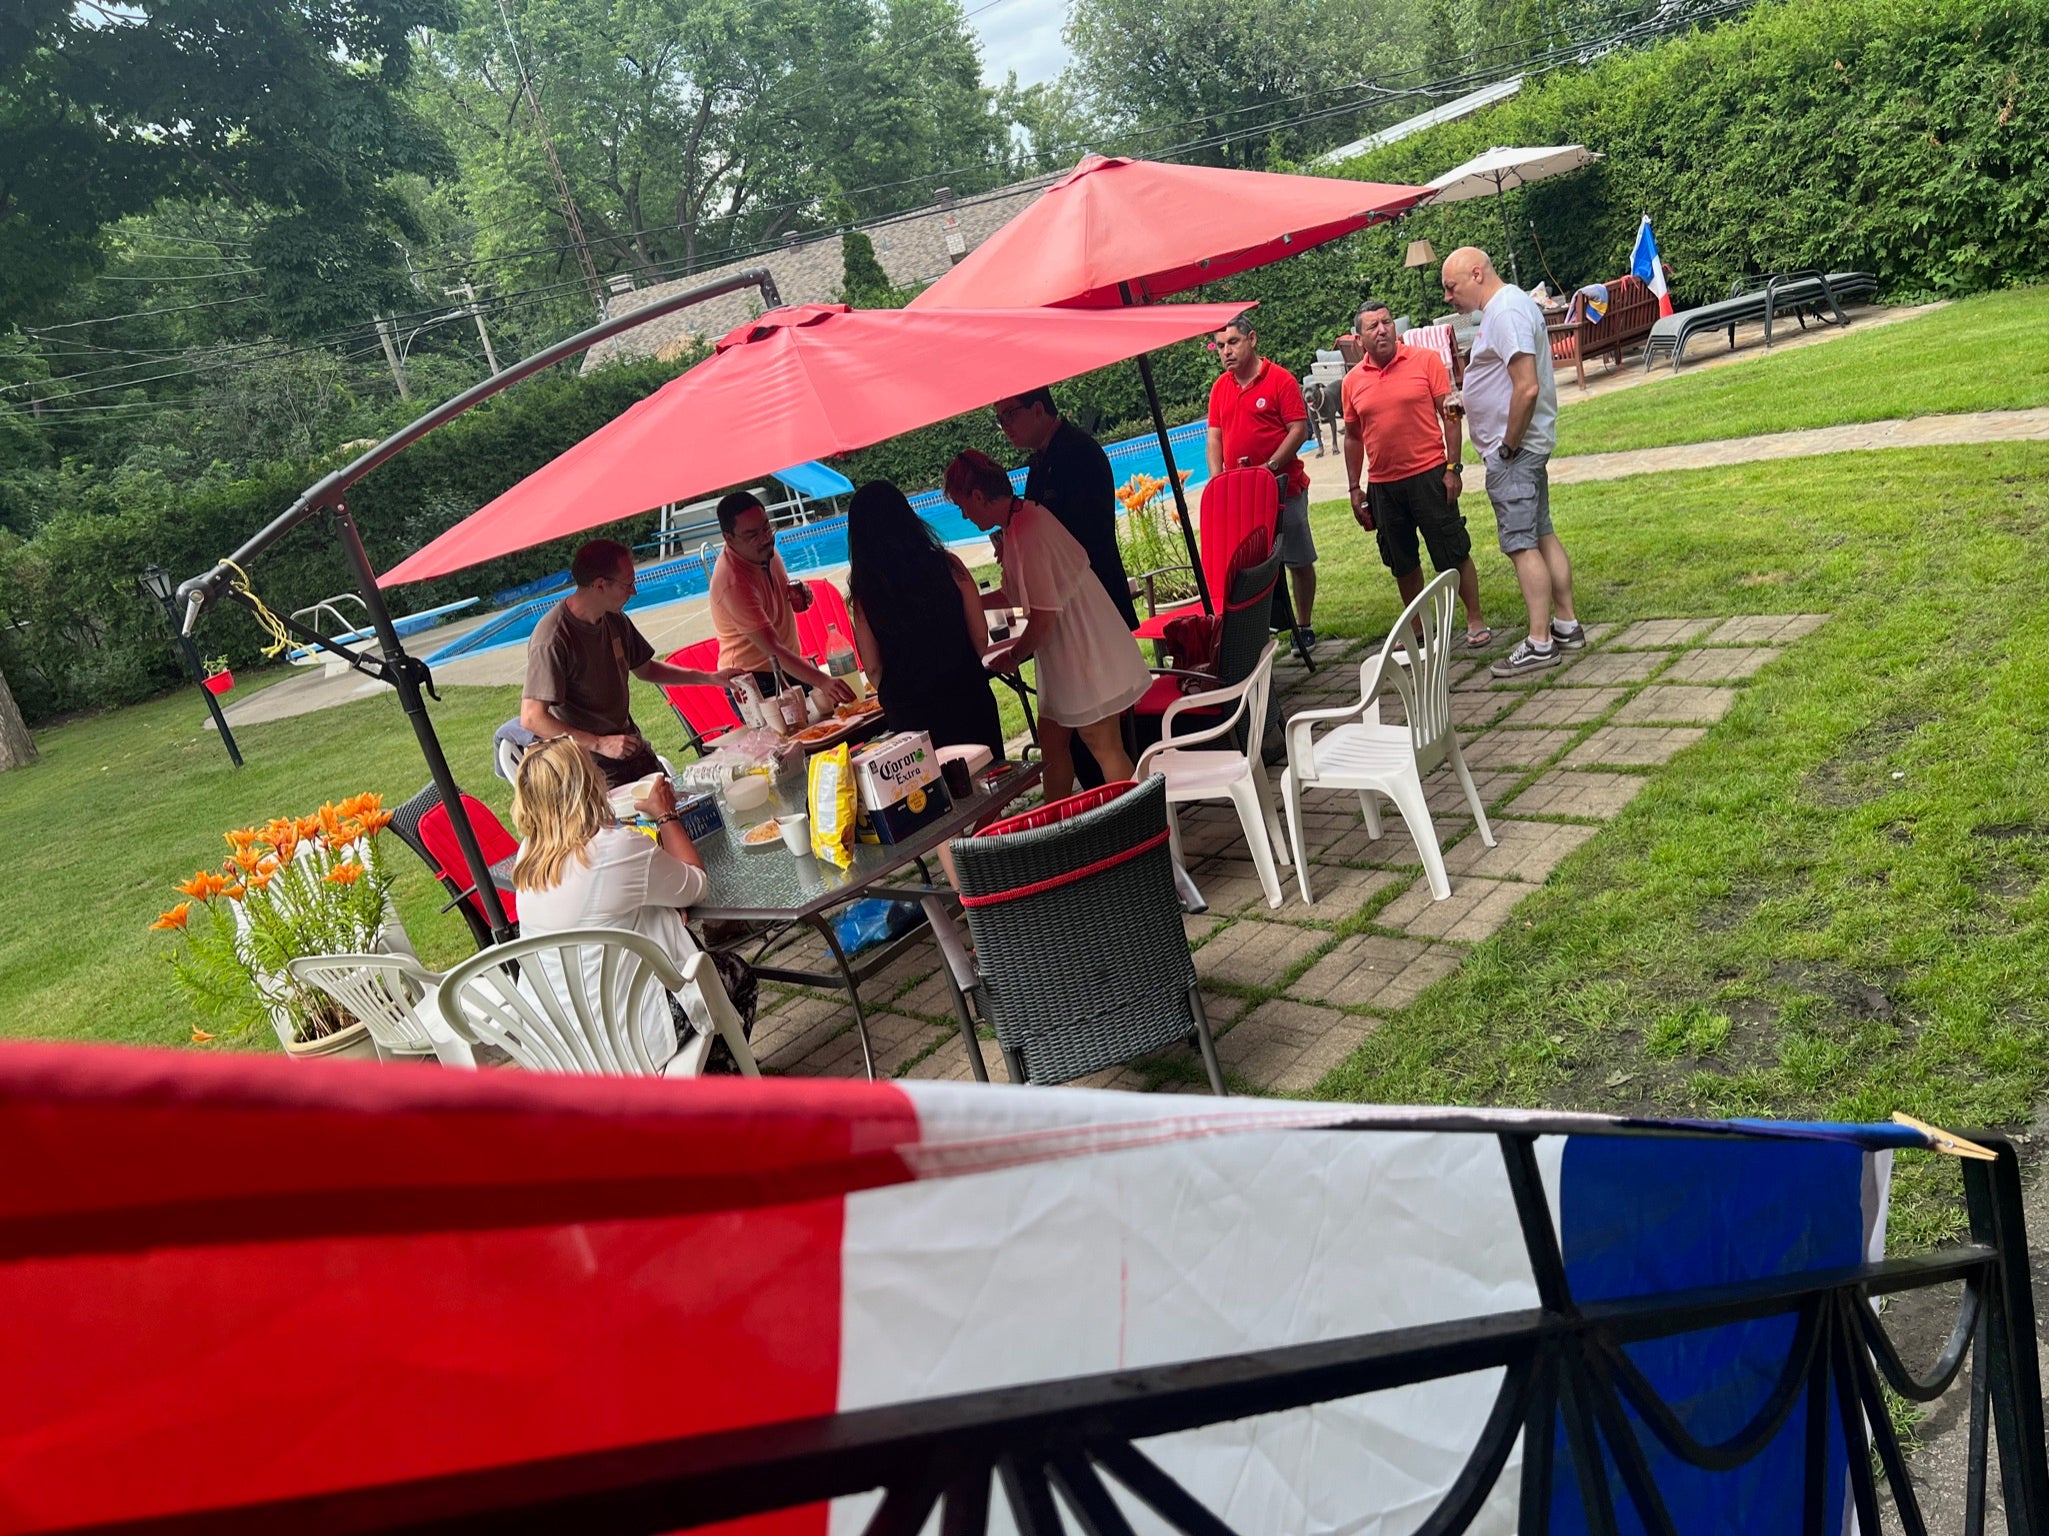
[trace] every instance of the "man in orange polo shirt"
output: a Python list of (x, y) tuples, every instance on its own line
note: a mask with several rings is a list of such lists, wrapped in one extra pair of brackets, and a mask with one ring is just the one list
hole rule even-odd
[(1360, 527), (1375, 533), (1381, 558), (1395, 578), (1404, 607), (1424, 589), (1418, 541), (1419, 532), (1437, 572), (1457, 569), (1459, 594), (1467, 613), (1467, 647), (1479, 651), (1494, 639), (1483, 617), (1468, 531), (1458, 504), (1461, 486), (1462, 415), (1450, 403), (1452, 384), (1442, 359), (1432, 350), (1407, 346), (1397, 341), (1392, 314), (1385, 303), (1370, 300), (1357, 312), (1356, 329), (1365, 356), (1343, 379), (1344, 450), (1351, 503)]
[(1208, 407), (1207, 458), (1211, 477), (1230, 467), (1263, 466), (1280, 481), (1281, 505), (1277, 538), (1291, 580), (1298, 637), (1305, 649), (1316, 642), (1311, 620), (1316, 589), (1316, 551), (1308, 520), (1309, 475), (1297, 455), (1308, 434), (1308, 412), (1300, 386), (1290, 374), (1260, 356), (1249, 310), (1216, 333), (1215, 346), (1226, 369), (1213, 384)]

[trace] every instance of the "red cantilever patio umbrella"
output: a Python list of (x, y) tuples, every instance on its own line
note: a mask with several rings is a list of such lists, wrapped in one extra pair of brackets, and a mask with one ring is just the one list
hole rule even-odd
[[(1301, 252), (1401, 214), (1433, 194), (1424, 187), (1089, 156), (908, 306), (913, 311), (1045, 306), (1099, 308), (1148, 303)], [(1149, 362), (1141, 353), (1138, 360), (1204, 605), (1210, 603)]]
[(863, 311), (837, 304), (780, 308), (727, 334), (708, 358), (529, 476), (379, 578), (380, 587), (426, 579), (736, 483), (778, 467), (860, 448), (1015, 394), (1219, 328), (1242, 306), (1210, 304), (1103, 313), (1072, 309), (1014, 310)]

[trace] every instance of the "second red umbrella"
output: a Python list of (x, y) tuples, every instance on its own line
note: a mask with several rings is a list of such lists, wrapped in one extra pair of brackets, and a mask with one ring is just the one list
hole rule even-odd
[[(1282, 259), (1399, 215), (1432, 195), (1428, 187), (1089, 156), (911, 303), (911, 309), (1063, 306), (1101, 308), (1146, 303)], [(1151, 368), (1142, 353), (1138, 360), (1202, 599), (1212, 609)]]

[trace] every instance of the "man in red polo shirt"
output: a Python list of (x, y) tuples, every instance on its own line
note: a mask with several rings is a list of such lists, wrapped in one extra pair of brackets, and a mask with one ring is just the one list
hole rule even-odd
[(1207, 462), (1212, 478), (1227, 468), (1263, 466), (1280, 480), (1281, 505), (1277, 541), (1290, 576), (1298, 636), (1304, 648), (1315, 645), (1312, 616), (1316, 587), (1316, 551), (1308, 521), (1309, 474), (1296, 455), (1308, 434), (1308, 413), (1299, 383), (1285, 371), (1259, 355), (1249, 310), (1216, 333), (1215, 344), (1225, 369), (1213, 386), (1208, 407)]
[(1458, 504), (1461, 485), (1462, 414), (1449, 404), (1453, 386), (1442, 360), (1433, 350), (1400, 344), (1388, 305), (1370, 300), (1357, 312), (1356, 329), (1365, 356), (1343, 379), (1344, 450), (1351, 504), (1361, 527), (1375, 533), (1381, 559), (1394, 576), (1404, 607), (1424, 589), (1417, 536), (1427, 545), (1436, 571), (1457, 570), (1459, 594), (1467, 613), (1467, 647), (1478, 651), (1494, 639), (1483, 618), (1468, 531)]

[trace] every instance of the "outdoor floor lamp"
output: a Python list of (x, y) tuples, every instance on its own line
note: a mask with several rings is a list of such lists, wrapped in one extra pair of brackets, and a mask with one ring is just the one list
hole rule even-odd
[(156, 601), (173, 633), (189, 676), (203, 695), (217, 730), (233, 765), (239, 769), (243, 765), (243, 759), (215, 694), (205, 686), (204, 671), (192, 640), (180, 627), (174, 601), (175, 580), (170, 572), (159, 565), (150, 564), (137, 579), (138, 588)]

